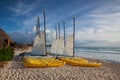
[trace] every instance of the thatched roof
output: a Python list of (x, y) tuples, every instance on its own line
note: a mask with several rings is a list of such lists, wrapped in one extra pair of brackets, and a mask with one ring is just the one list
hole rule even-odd
[(4, 30), (0, 29), (0, 40), (4, 40), (7, 39), (11, 41), (9, 42), (14, 42), (12, 40), (7, 34)]

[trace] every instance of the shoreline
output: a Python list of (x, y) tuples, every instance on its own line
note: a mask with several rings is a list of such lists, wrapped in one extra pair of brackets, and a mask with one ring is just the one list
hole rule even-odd
[[(79, 57), (87, 59), (99, 60), (103, 62), (108, 62), (118, 64), (120, 64), (120, 62), (112, 60), (102, 59), (94, 58), (86, 57), (78, 55), (78, 53), (75, 53), (76, 56), (74, 57)], [(19, 49), (14, 52), (18, 54), (20, 53), (27, 52), (27, 53), (31, 52), (32, 48), (33, 47), (29, 47), (28, 49), (23, 50)]]
[(91, 61), (103, 62), (107, 63), (120, 64), (120, 62), (109, 60), (104, 60), (106, 59), (102, 60), (104, 59), (91, 58), (87, 57), (77, 56), (79, 59), (79, 57), (90, 60)]

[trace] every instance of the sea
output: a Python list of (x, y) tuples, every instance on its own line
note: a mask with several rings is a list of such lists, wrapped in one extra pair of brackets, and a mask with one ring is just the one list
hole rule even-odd
[(120, 63), (120, 47), (76, 47), (75, 50), (75, 54), (76, 56), (80, 56), (89, 58), (100, 59), (104, 61), (115, 62), (116, 63)]

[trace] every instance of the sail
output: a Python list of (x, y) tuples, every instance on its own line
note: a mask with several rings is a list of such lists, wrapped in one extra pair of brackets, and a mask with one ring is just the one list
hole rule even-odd
[(62, 38), (60, 39), (54, 40), (51, 47), (51, 53), (56, 54), (63, 54), (64, 48), (64, 39)]
[(73, 35), (70, 35), (66, 41), (66, 47), (64, 49), (63, 55), (72, 56), (73, 56)]
[(58, 41), (59, 40), (54, 40), (51, 46), (51, 53), (56, 54), (57, 54), (57, 53), (58, 43), (57, 45)]
[(40, 37), (38, 33), (34, 41), (33, 47), (31, 53), (31, 55), (39, 55), (37, 56), (41, 55), (45, 55), (45, 37), (44, 30), (41, 34), (41, 35)]
[(60, 38), (58, 41), (58, 46), (57, 50), (58, 54), (63, 54), (64, 48), (64, 38)]
[(66, 41), (66, 46), (64, 48), (64, 38), (58, 39), (53, 41), (51, 48), (51, 53), (56, 54), (58, 54), (68, 56), (73, 56), (73, 35), (70, 35)]

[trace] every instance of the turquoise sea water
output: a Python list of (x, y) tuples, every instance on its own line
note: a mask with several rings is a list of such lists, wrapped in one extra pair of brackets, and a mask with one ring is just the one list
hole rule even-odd
[(76, 47), (75, 50), (75, 55), (77, 56), (81, 56), (90, 58), (101, 59), (106, 61), (119, 62), (120, 64), (120, 47)]

